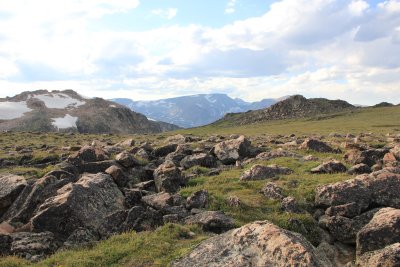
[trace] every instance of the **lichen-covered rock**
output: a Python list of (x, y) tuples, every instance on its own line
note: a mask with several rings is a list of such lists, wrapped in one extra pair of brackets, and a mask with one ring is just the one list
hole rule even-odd
[(346, 166), (342, 164), (342, 163), (336, 160), (330, 160), (332, 161), (325, 162), (322, 164), (312, 169), (311, 168), (311, 173), (323, 174), (326, 173), (330, 174), (335, 173), (342, 173), (347, 171), (347, 170)]
[(196, 224), (202, 227), (203, 231), (208, 231), (216, 233), (221, 233), (228, 230), (232, 229), (234, 226), (234, 220), (226, 215), (220, 211), (204, 211), (186, 218), (185, 221), (186, 224)]
[(219, 144), (215, 145), (213, 151), (217, 158), (224, 164), (231, 164), (235, 163), (238, 159), (243, 158), (249, 155), (250, 153), (251, 148), (251, 144), (249, 140), (248, 140), (243, 136), (238, 137), (240, 138), (234, 139), (233, 139), (221, 142)]
[(257, 164), (253, 166), (248, 170), (243, 173), (240, 178), (241, 181), (254, 180), (261, 180), (275, 177), (277, 175), (287, 175), (293, 173), (291, 169), (274, 165), (265, 166)]
[(358, 257), (357, 256), (356, 265), (358, 267), (362, 267), (366, 266), (371, 267), (379, 267), (396, 266), (400, 266), (400, 243), (395, 243), (384, 248), (366, 253)]
[(76, 166), (80, 166), (83, 163), (90, 162), (94, 162), (108, 160), (109, 158), (107, 154), (100, 148), (98, 147), (88, 146), (84, 146), (77, 152), (69, 156), (67, 160), (69, 162)]
[(289, 151), (288, 151), (281, 149), (283, 148), (279, 148), (271, 151), (261, 153), (256, 156), (257, 159), (264, 160), (269, 160), (274, 158), (285, 157), (295, 158), (299, 158), (302, 157), (297, 154)]
[(96, 229), (102, 224), (105, 217), (115, 211), (124, 209), (124, 198), (122, 193), (109, 175), (100, 173), (98, 174), (89, 174), (79, 179), (78, 182), (68, 184), (58, 190), (57, 195), (48, 199), (42, 204), (34, 217), (30, 220), (32, 231), (37, 232), (49, 231), (54, 233), (58, 239), (65, 239), (75, 231), (78, 227), (89, 227)]
[(159, 166), (154, 172), (154, 179), (157, 192), (166, 192), (173, 193), (177, 192), (180, 188), (181, 185), (184, 184), (184, 180), (181, 173), (180, 169), (171, 161), (166, 161), (166, 162)]
[(363, 227), (357, 234), (357, 254), (361, 255), (367, 252), (382, 249), (387, 246), (396, 243), (400, 243), (400, 210), (391, 208), (383, 208), (378, 211), (370, 221), (370, 222)]
[(197, 209), (206, 208), (206, 207), (208, 203), (209, 196), (208, 195), (208, 191), (206, 190), (201, 190), (195, 192), (187, 198), (186, 202), (186, 206), (189, 210), (195, 208)]
[(21, 192), (25, 187), (27, 183), (24, 177), (10, 174), (11, 175), (0, 175), (0, 219), (3, 214), (4, 214), (17, 198)]
[(347, 172), (348, 174), (352, 175), (356, 174), (358, 175), (360, 174), (371, 173), (371, 167), (366, 164), (362, 163), (352, 166)]
[(382, 160), (384, 156), (389, 150), (387, 149), (370, 149), (361, 151), (357, 150), (352, 150), (347, 152), (344, 156), (345, 160), (349, 162), (354, 164), (358, 164), (363, 163), (371, 167), (375, 164), (380, 160)]
[(166, 192), (160, 192), (162, 193), (153, 194), (142, 197), (142, 202), (146, 205), (158, 210), (166, 208), (168, 206), (181, 205), (182, 201), (182, 198), (178, 195), (172, 195)]
[(213, 168), (217, 166), (217, 162), (215, 157), (211, 155), (204, 153), (200, 153), (196, 154), (190, 155), (184, 157), (181, 161), (180, 164), (184, 169), (188, 169), (194, 166), (200, 166), (204, 167)]
[(299, 148), (302, 149), (312, 150), (314, 151), (328, 153), (333, 153), (337, 152), (337, 151), (325, 143), (321, 141), (314, 139), (308, 138), (301, 144)]
[(283, 189), (276, 184), (272, 182), (267, 182), (260, 191), (263, 195), (269, 199), (277, 200), (281, 200), (284, 198)]
[(32, 261), (36, 261), (40, 260), (56, 251), (60, 244), (55, 240), (53, 233), (49, 232), (34, 233), (24, 232), (19, 233), (12, 233), (12, 242), (10, 252), (10, 254), (18, 256), (26, 259)]
[(105, 170), (105, 173), (109, 174), (113, 179), (116, 184), (120, 187), (124, 187), (127, 183), (129, 179), (128, 178), (125, 174), (123, 170), (119, 167), (115, 165), (113, 165), (111, 166)]
[(281, 209), (286, 212), (293, 213), (301, 213), (303, 212), (298, 205), (296, 199), (290, 196), (289, 197), (283, 198), (281, 202)]
[(122, 152), (117, 155), (116, 154), (115, 160), (124, 167), (127, 168), (129, 168), (140, 165), (138, 161), (129, 153), (125, 151), (123, 152)]
[(203, 242), (199, 245), (188, 255), (172, 263), (172, 266), (179, 267), (193, 267), (208, 266), (212, 267), (221, 266), (239, 267), (244, 266), (324, 266), (333, 266), (323, 256), (319, 256), (312, 245), (303, 237), (299, 234), (282, 229), (266, 221), (257, 221), (239, 228), (211, 238)]
[(152, 156), (157, 157), (164, 157), (170, 153), (174, 152), (176, 150), (177, 146), (177, 144), (171, 143), (173, 144), (168, 144), (154, 149), (151, 153)]

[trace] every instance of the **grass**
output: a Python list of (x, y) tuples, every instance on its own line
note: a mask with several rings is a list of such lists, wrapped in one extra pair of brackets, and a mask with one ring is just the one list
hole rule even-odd
[[(132, 232), (114, 236), (106, 240), (99, 243), (91, 248), (85, 248), (63, 251), (61, 251), (38, 263), (33, 263), (14, 257), (0, 258), (0, 267), (27, 266), (39, 267), (52, 266), (77, 266), (81, 267), (120, 266), (168, 266), (171, 261), (187, 253), (196, 245), (208, 237), (197, 227), (193, 226), (189, 227), (173, 224), (167, 224), (152, 232), (146, 232), (138, 233)], [(190, 232), (196, 233), (194, 237), (191, 237)]]

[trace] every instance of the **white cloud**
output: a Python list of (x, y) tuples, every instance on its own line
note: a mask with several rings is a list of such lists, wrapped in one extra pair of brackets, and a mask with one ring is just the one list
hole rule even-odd
[(236, 11), (235, 8), (237, 0), (229, 0), (225, 9), (225, 13), (227, 14), (231, 14), (235, 12)]
[(178, 13), (178, 9), (176, 8), (169, 8), (165, 9), (156, 9), (151, 11), (153, 15), (159, 16), (161, 17), (169, 20), (174, 18), (177, 14)]

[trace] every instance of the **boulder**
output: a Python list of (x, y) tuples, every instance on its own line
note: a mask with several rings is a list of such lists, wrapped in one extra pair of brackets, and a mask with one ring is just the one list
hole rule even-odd
[(322, 174), (326, 174), (326, 173), (330, 174), (335, 173), (342, 173), (347, 171), (347, 169), (345, 165), (344, 165), (340, 162), (336, 160), (332, 160), (327, 162), (326, 162), (312, 169), (311, 168), (311, 173)]
[(291, 169), (274, 165), (265, 166), (257, 164), (253, 166), (248, 170), (243, 173), (240, 178), (241, 181), (254, 180), (261, 180), (275, 177), (277, 175), (287, 175), (293, 173)]
[(357, 175), (361, 174), (370, 173), (372, 172), (371, 167), (366, 164), (362, 163), (352, 166), (347, 172), (348, 174), (352, 175), (356, 174)]
[(311, 150), (319, 152), (328, 153), (334, 153), (339, 152), (325, 143), (321, 141), (314, 139), (308, 138), (301, 144), (299, 148), (302, 149)]
[(184, 157), (181, 161), (180, 164), (184, 169), (188, 169), (194, 166), (200, 166), (209, 168), (213, 168), (217, 166), (217, 162), (215, 157), (211, 155), (204, 153), (200, 153), (196, 154), (190, 155)]
[(358, 232), (357, 237), (357, 255), (361, 255), (367, 252), (382, 249), (387, 246), (396, 243), (400, 243), (400, 209), (386, 208), (382, 208), (377, 212), (369, 222)]
[(396, 266), (400, 266), (400, 243), (395, 243), (384, 248), (365, 253), (357, 257), (356, 264), (357, 267), (362, 267), (366, 266), (371, 267), (375, 267)]
[(70, 183), (58, 190), (57, 195), (48, 199), (40, 206), (38, 211), (34, 217), (30, 220), (32, 231), (37, 232), (49, 231), (54, 233), (57, 238), (64, 240), (80, 227), (86, 228), (89, 227), (96, 229), (104, 222), (104, 218), (115, 211), (124, 209), (123, 203), (125, 199), (109, 174), (88, 174), (79, 179), (76, 183)]
[(281, 200), (284, 199), (283, 190), (283, 189), (276, 184), (272, 182), (267, 182), (260, 191), (263, 195), (269, 199), (277, 200)]
[(166, 192), (160, 192), (162, 193), (153, 194), (142, 197), (142, 202), (146, 205), (151, 207), (157, 210), (160, 210), (166, 208), (167, 206), (171, 206), (180, 205), (182, 201), (181, 197), (178, 195), (172, 195)]
[(12, 238), (9, 234), (6, 234), (0, 233), (0, 257), (3, 256), (9, 255), (11, 250)]
[(10, 252), (11, 255), (15, 255), (22, 258), (32, 261), (38, 261), (53, 253), (57, 250), (60, 245), (55, 239), (53, 233), (49, 232), (34, 233), (26, 232), (19, 233), (12, 233), (12, 242)]
[(24, 177), (8, 174), (10, 175), (0, 175), (0, 219), (3, 215), (17, 198), (21, 192), (25, 187), (27, 183)]
[(180, 186), (184, 184), (184, 179), (182, 176), (180, 169), (171, 161), (166, 161), (166, 162), (160, 165), (154, 172), (154, 179), (157, 192), (166, 192), (173, 193), (177, 192), (180, 188)]
[(229, 266), (233, 267), (252, 266), (333, 266), (323, 257), (318, 255), (313, 246), (303, 237), (299, 234), (282, 229), (266, 221), (257, 221), (225, 233), (209, 238), (198, 245), (192, 252), (171, 264), (175, 267), (218, 266)]
[(70, 183), (75, 182), (77, 178), (73, 175), (66, 172), (59, 171), (57, 172), (52, 172), (39, 179), (35, 182), (25, 187), (18, 198), (4, 215), (2, 219), (9, 222), (16, 227), (19, 227), (27, 223), (31, 218), (37, 211), (41, 204), (42, 204), (49, 198), (57, 195), (57, 190)]
[(189, 216), (185, 219), (185, 223), (191, 225), (196, 224), (202, 227), (203, 231), (208, 231), (216, 233), (221, 233), (233, 228), (234, 228), (234, 220), (226, 215), (220, 211), (204, 211), (197, 214)]
[(186, 201), (186, 206), (189, 210), (194, 208), (198, 209), (205, 208), (207, 207), (209, 198), (208, 191), (206, 190), (201, 190), (196, 192), (195, 192), (188, 197)]
[(242, 202), (239, 197), (235, 196), (228, 196), (226, 200), (228, 206), (232, 207), (236, 207), (237, 208), (242, 206)]
[(124, 187), (127, 183), (129, 179), (127, 177), (122, 169), (116, 165), (113, 165), (111, 166), (105, 170), (105, 173), (109, 174), (113, 179), (116, 184), (120, 187)]
[(76, 166), (79, 166), (87, 162), (94, 162), (108, 160), (109, 158), (107, 154), (100, 148), (98, 147), (88, 146), (84, 146), (77, 152), (69, 156), (67, 160), (69, 162)]
[(369, 149), (361, 151), (357, 150), (353, 150), (349, 151), (344, 155), (344, 159), (349, 162), (353, 164), (358, 164), (363, 163), (371, 167), (379, 161), (383, 159), (384, 155), (390, 150), (387, 149)]
[(243, 136), (238, 137), (240, 138), (234, 139), (233, 139), (221, 142), (214, 146), (213, 151), (217, 158), (224, 164), (233, 164), (239, 159), (247, 157), (251, 152), (251, 143)]
[(299, 207), (296, 200), (293, 197), (289, 196), (290, 197), (283, 198), (281, 204), (281, 209), (286, 212), (293, 213), (303, 213), (303, 212)]
[(124, 167), (127, 168), (129, 168), (140, 165), (138, 161), (129, 153), (125, 151), (117, 155), (116, 154), (115, 160)]
[(143, 196), (141, 190), (137, 189), (124, 189), (125, 201), (124, 203), (126, 207), (131, 208), (136, 205), (140, 204), (142, 196)]
[(95, 174), (100, 172), (104, 172), (110, 167), (116, 164), (117, 163), (113, 160), (104, 160), (106, 161), (89, 162), (83, 163), (78, 167), (81, 174), (82, 173), (90, 173)]
[(288, 151), (281, 149), (283, 148), (278, 148), (278, 149), (266, 152), (263, 152), (257, 155), (256, 158), (256, 159), (265, 160), (269, 160), (274, 158), (285, 157), (295, 158), (299, 158), (302, 157), (297, 154), (289, 151)]
[(168, 144), (157, 148), (152, 151), (151, 155), (157, 158), (160, 157), (164, 157), (171, 153), (175, 151), (177, 147), (177, 144)]

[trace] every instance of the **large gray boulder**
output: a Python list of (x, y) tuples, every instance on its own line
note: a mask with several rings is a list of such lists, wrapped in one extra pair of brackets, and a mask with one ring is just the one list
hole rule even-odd
[(180, 164), (184, 169), (188, 169), (194, 166), (200, 166), (209, 168), (213, 168), (217, 166), (217, 162), (215, 157), (211, 155), (204, 153), (200, 153), (196, 154), (190, 155), (184, 157), (181, 161)]
[(240, 136), (239, 138), (235, 139), (233, 139), (221, 142), (214, 146), (213, 151), (217, 158), (224, 164), (231, 164), (235, 163), (238, 159), (247, 157), (251, 152), (251, 142), (244, 137), (245, 136)]
[(8, 209), (17, 198), (20, 193), (25, 187), (27, 184), (26, 180), (22, 176), (18, 176), (9, 174), (7, 175), (0, 175), (0, 218)]
[(317, 254), (314, 247), (303, 237), (299, 234), (282, 229), (266, 221), (257, 221), (239, 228), (211, 238), (203, 242), (199, 245), (188, 255), (172, 263), (172, 266), (179, 267), (194, 267), (207, 266), (211, 267), (224, 266), (236, 267), (249, 266), (333, 266), (324, 257)]
[(100, 174), (89, 174), (82, 177), (75, 183), (68, 184), (58, 190), (57, 195), (48, 199), (40, 206), (38, 211), (34, 217), (30, 220), (32, 231), (37, 232), (49, 231), (55, 234), (59, 239), (65, 239), (75, 231), (78, 227), (90, 227), (96, 229), (103, 223), (105, 217), (118, 210), (124, 209), (124, 197), (113, 180), (110, 175), (98, 173)]
[(338, 151), (334, 149), (325, 143), (319, 140), (308, 138), (301, 144), (299, 148), (302, 149), (312, 150), (314, 151), (328, 153), (334, 153)]

